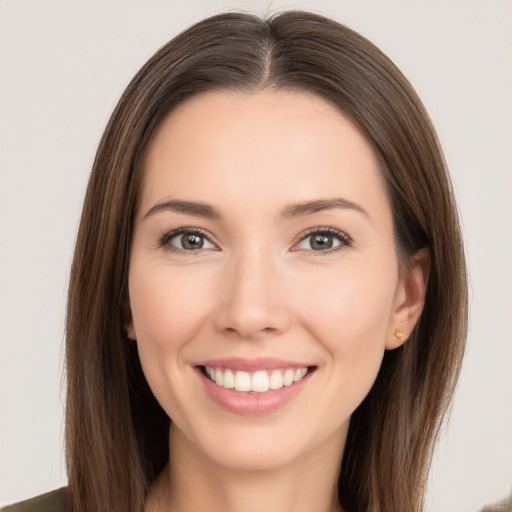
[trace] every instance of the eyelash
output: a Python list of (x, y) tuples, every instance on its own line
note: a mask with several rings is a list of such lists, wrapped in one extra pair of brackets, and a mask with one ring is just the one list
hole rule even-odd
[(170, 243), (171, 240), (181, 235), (187, 234), (191, 235), (195, 235), (203, 238), (213, 245), (216, 246), (215, 242), (212, 242), (206, 233), (202, 230), (198, 228), (188, 227), (184, 227), (165, 233), (160, 239), (158, 245), (159, 248), (164, 248), (170, 252), (181, 253), (186, 252), (188, 253), (199, 252), (199, 250), (195, 251), (188, 251), (174, 247)]
[[(294, 243), (294, 247), (306, 240), (308, 238), (314, 235), (321, 235), (334, 238), (339, 241), (339, 245), (335, 247), (316, 251), (312, 249), (308, 250), (315, 255), (326, 255), (352, 246), (353, 242), (352, 238), (346, 233), (331, 227), (316, 227), (301, 233), (298, 237), (298, 242)], [(291, 249), (294, 250), (301, 250), (299, 249)]]
[[(300, 234), (297, 238), (298, 241), (294, 243), (292, 251), (301, 250), (295, 247), (313, 235), (322, 235), (334, 238), (338, 240), (339, 244), (335, 247), (316, 251), (310, 248), (309, 251), (318, 255), (325, 255), (351, 246), (353, 242), (351, 237), (347, 234), (331, 227), (317, 227)], [(181, 235), (187, 234), (192, 235), (196, 235), (203, 238), (211, 244), (216, 247), (216, 245), (203, 230), (199, 228), (187, 227), (183, 227), (166, 233), (160, 237), (158, 244), (158, 248), (164, 248), (170, 252), (179, 253), (189, 253), (200, 252), (200, 249), (196, 250), (186, 250), (177, 248), (169, 244), (171, 240)]]

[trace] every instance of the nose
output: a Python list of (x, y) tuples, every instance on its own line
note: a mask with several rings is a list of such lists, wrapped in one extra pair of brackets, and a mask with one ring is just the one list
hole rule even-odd
[(251, 254), (241, 254), (234, 256), (228, 264), (222, 278), (218, 307), (216, 311), (214, 323), (217, 330), (248, 340), (267, 337), (284, 332), (290, 324), (290, 311), (288, 305), (289, 298), (284, 285), (283, 273), (279, 271), (278, 265), (269, 254), (265, 255), (260, 252), (255, 251)]

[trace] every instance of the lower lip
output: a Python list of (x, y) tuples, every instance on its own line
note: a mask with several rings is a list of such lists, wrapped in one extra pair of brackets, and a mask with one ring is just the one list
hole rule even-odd
[(252, 392), (240, 392), (219, 386), (206, 377), (199, 368), (198, 372), (208, 393), (218, 405), (231, 412), (236, 414), (250, 416), (256, 416), (268, 414), (277, 410), (284, 406), (300, 394), (311, 374), (309, 373), (299, 381), (295, 382), (289, 386), (283, 387), (277, 390), (270, 390), (264, 393)]

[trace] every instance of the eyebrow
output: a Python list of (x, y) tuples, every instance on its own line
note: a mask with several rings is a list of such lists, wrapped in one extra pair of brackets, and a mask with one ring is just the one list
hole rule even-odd
[[(326, 210), (335, 209), (351, 209), (359, 212), (369, 217), (369, 214), (358, 204), (342, 198), (315, 200), (288, 205), (281, 211), (281, 218), (291, 218), (303, 216)], [(207, 203), (188, 201), (174, 199), (157, 203), (145, 214), (144, 219), (161, 211), (171, 211), (184, 214), (212, 219), (219, 219), (221, 216), (218, 210)]]
[(283, 210), (281, 216), (284, 218), (291, 218), (316, 213), (321, 211), (340, 208), (343, 209), (351, 209), (359, 212), (369, 217), (368, 212), (358, 204), (342, 198), (332, 198), (334, 199), (318, 200), (314, 200), (286, 206)]
[(189, 215), (214, 219), (220, 218), (219, 212), (213, 207), (205, 203), (179, 200), (168, 200), (156, 204), (145, 214), (144, 219), (160, 211), (172, 211)]

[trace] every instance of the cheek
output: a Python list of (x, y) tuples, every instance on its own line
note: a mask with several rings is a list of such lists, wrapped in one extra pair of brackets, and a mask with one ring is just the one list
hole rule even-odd
[(130, 273), (129, 285), (130, 297), (130, 302), (135, 333), (139, 343), (150, 344), (160, 350), (164, 350), (179, 346), (187, 340), (192, 338), (194, 334), (201, 326), (208, 309), (210, 301), (210, 292), (205, 280), (186, 272), (176, 272), (164, 267), (157, 267), (140, 270), (135, 264)]
[(379, 370), (384, 352), (387, 330), (391, 315), (398, 276), (394, 265), (359, 268), (352, 267), (350, 272), (340, 271), (330, 276), (330, 285), (322, 289), (317, 286), (309, 286), (308, 300), (302, 303), (301, 308), (303, 321), (312, 335), (323, 347), (327, 354), (327, 358), (335, 379), (339, 380), (339, 385), (344, 391), (344, 396), (351, 395), (354, 409), (369, 391)]
[(132, 260), (129, 278), (129, 292), (133, 323), (140, 360), (147, 381), (157, 400), (173, 421), (182, 425), (186, 407), (181, 397), (186, 396), (187, 383), (186, 363), (184, 358), (188, 344), (202, 327), (208, 315), (208, 306), (210, 302), (210, 288), (204, 285), (204, 280), (196, 276), (191, 279), (190, 273), (173, 270), (165, 265), (151, 265)]
[(340, 342), (358, 339), (360, 343), (374, 338), (381, 333), (383, 338), (390, 317), (398, 279), (398, 272), (395, 265), (347, 265), (329, 273), (324, 280), (319, 275), (312, 275), (312, 282), (304, 282), (303, 290), (309, 290), (301, 295), (307, 299), (302, 303), (302, 307), (305, 312), (305, 322), (309, 316), (311, 327), (315, 326), (323, 331), (326, 338), (333, 341), (337, 347)]

